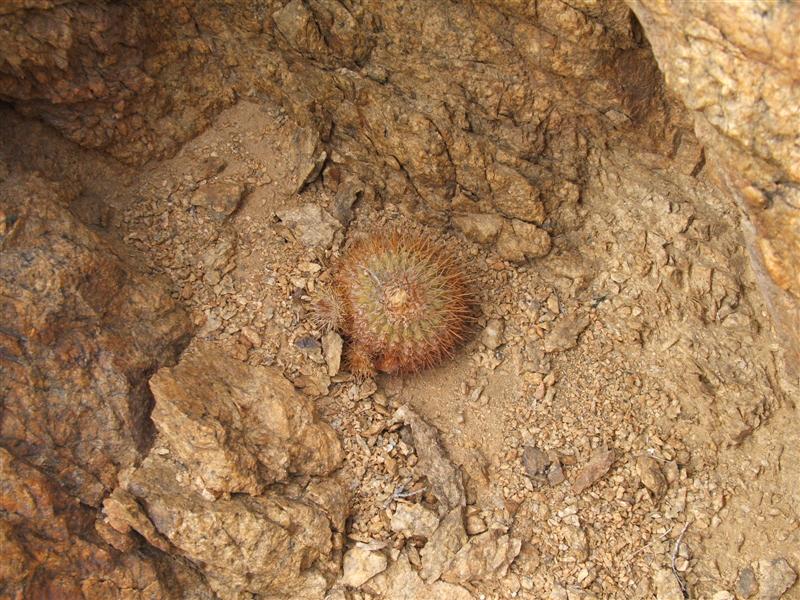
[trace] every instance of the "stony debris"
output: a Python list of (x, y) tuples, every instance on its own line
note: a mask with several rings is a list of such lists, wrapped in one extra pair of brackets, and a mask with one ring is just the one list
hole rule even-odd
[(341, 360), (343, 345), (342, 337), (336, 331), (327, 331), (322, 338), (322, 347), (324, 358), (328, 368), (328, 375), (332, 377), (338, 374), (341, 364)]
[(664, 495), (668, 487), (667, 481), (657, 461), (650, 456), (642, 455), (637, 460), (637, 471), (641, 480), (643, 485), (652, 493), (654, 498), (660, 500)]
[(757, 564), (758, 578), (758, 600), (780, 600), (794, 585), (797, 580), (797, 576), (796, 572), (789, 564), (785, 558), (778, 558), (770, 560), (759, 560)]
[(542, 257), (548, 254), (551, 248), (551, 241), (548, 233), (535, 225), (516, 219), (504, 225), (497, 241), (496, 248), (499, 255), (506, 260), (516, 263), (521, 263), (528, 259)]
[(657, 569), (653, 576), (653, 581), (656, 588), (656, 600), (684, 600), (685, 597), (678, 580), (673, 572), (669, 569)]
[(509, 567), (521, 550), (521, 540), (510, 537), (502, 527), (492, 527), (486, 532), (471, 538), (459, 551), (442, 574), (442, 580), (452, 583), (463, 583), (488, 579), (501, 578), (505, 576)]
[(387, 568), (388, 562), (384, 553), (379, 550), (372, 550), (366, 547), (357, 545), (345, 553), (343, 561), (343, 574), (340, 581), (343, 585), (356, 588), (361, 586), (377, 574), (382, 572)]
[(317, 179), (321, 173), (328, 155), (327, 151), (321, 147), (319, 137), (315, 132), (307, 130), (300, 130), (295, 138), (295, 151), (298, 159), (296, 167), (297, 177), (297, 183), (295, 187), (295, 193), (299, 193), (305, 187)]
[(412, 441), (418, 457), (417, 467), (422, 472), (426, 474), (431, 485), (432, 491), (437, 499), (437, 509), (440, 516), (444, 516), (454, 509), (465, 506), (465, 497), (462, 474), (450, 461), (441, 446), (437, 430), (428, 424), (414, 412), (409, 405), (399, 407), (392, 417), (391, 423), (403, 423), (410, 428)]
[(419, 504), (399, 503), (397, 508), (391, 518), (391, 529), (395, 532), (402, 533), (406, 538), (417, 537), (425, 538), (426, 540), (430, 539), (432, 535), (439, 525), (439, 518), (435, 512)]
[(575, 347), (579, 336), (590, 324), (589, 319), (576, 313), (562, 318), (557, 322), (555, 326), (545, 338), (544, 343), (544, 348), (545, 352), (561, 352)]
[(432, 583), (438, 580), (468, 539), (463, 520), (463, 511), (462, 507), (456, 507), (442, 519), (439, 525), (420, 552), (422, 564), (420, 575), (427, 583)]
[(327, 248), (332, 244), (335, 233), (341, 228), (340, 223), (336, 220), (325, 210), (315, 204), (307, 203), (298, 207), (283, 209), (276, 212), (278, 217), (294, 234), (300, 243), (307, 247)]
[(532, 446), (528, 446), (523, 450), (522, 460), (525, 471), (528, 476), (532, 478), (540, 478), (545, 475), (550, 464), (550, 459), (547, 454), (538, 448)]
[(608, 449), (603, 447), (596, 450), (589, 461), (578, 473), (572, 484), (572, 489), (575, 494), (579, 495), (608, 473), (616, 457), (613, 449)]
[(440, 581), (426, 583), (413, 568), (405, 554), (401, 554), (384, 573), (377, 576), (368, 584), (367, 588), (380, 597), (395, 600), (474, 600), (474, 596), (463, 587)]
[(503, 342), (503, 334), (505, 326), (503, 320), (499, 319), (490, 319), (488, 322), (481, 335), (481, 341), (488, 349), (493, 350), (497, 349)]
[(235, 212), (239, 205), (245, 192), (244, 186), (239, 183), (221, 183), (208, 183), (198, 188), (191, 197), (191, 204), (208, 210), (212, 216), (222, 219), (227, 218)]
[(293, 386), (277, 371), (268, 367), (252, 367), (228, 357), (210, 344), (204, 344), (185, 355), (176, 367), (159, 370), (149, 382), (155, 399), (152, 418), (158, 431), (184, 466), (192, 472), (191, 482), (200, 486), (200, 490), (214, 494), (242, 492), (257, 496), (270, 484), (296, 474), (325, 476), (338, 467), (342, 459), (342, 448), (335, 432), (315, 416), (312, 402), (294, 391)]
[(452, 217), (452, 223), (470, 240), (482, 244), (490, 244), (494, 242), (502, 229), (505, 221), (501, 216), (494, 214), (472, 214), (456, 215)]
[(741, 569), (738, 574), (735, 587), (735, 591), (738, 597), (746, 600), (754, 596), (758, 590), (758, 584), (754, 569), (748, 565)]

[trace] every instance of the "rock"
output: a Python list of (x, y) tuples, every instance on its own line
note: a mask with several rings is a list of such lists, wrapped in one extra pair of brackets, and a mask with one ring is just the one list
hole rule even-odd
[(407, 405), (402, 405), (394, 414), (390, 424), (397, 423), (403, 423), (410, 427), (413, 444), (418, 458), (417, 469), (426, 475), (432, 491), (438, 500), (437, 509), (440, 517), (450, 513), (452, 509), (465, 506), (465, 499), (463, 477), (460, 471), (451, 463), (439, 441), (438, 431), (433, 427), (429, 425)]
[(714, 593), (710, 600), (736, 600), (733, 594), (727, 591), (719, 591)]
[(221, 219), (228, 217), (238, 208), (245, 191), (245, 187), (239, 183), (210, 183), (199, 187), (194, 193), (191, 198), (191, 204), (208, 210), (211, 215)]
[(758, 585), (753, 567), (745, 566), (739, 572), (736, 582), (735, 591), (738, 597), (746, 600), (754, 596), (758, 589)]
[(0, 542), (4, 558), (0, 562), (0, 578), (4, 598), (97, 598), (120, 599), (136, 596), (170, 597), (171, 589), (163, 583), (166, 578), (181, 579), (184, 586), (183, 593), (199, 600), (212, 600), (213, 595), (196, 572), (158, 557), (136, 551), (137, 541), (130, 541), (132, 551), (121, 553), (108, 546), (98, 537), (94, 527), (93, 510), (65, 494), (61, 486), (30, 465), (17, 459), (4, 448), (0, 448)]
[(481, 341), (488, 349), (493, 350), (500, 346), (503, 342), (504, 322), (502, 319), (490, 319), (483, 331), (481, 337)]
[(587, 537), (585, 531), (580, 527), (567, 526), (565, 529), (564, 538), (566, 543), (569, 548), (569, 554), (579, 563), (586, 561), (589, 556), (589, 546)]
[(545, 475), (547, 468), (550, 464), (550, 460), (547, 454), (541, 450), (533, 446), (529, 446), (524, 449), (522, 457), (522, 462), (527, 475), (532, 478), (539, 478)]
[(426, 539), (430, 538), (439, 525), (439, 518), (435, 512), (426, 508), (420, 504), (399, 503), (391, 519), (391, 531), (402, 533), (407, 538), (418, 536)]
[(336, 375), (339, 371), (341, 363), (341, 358), (343, 346), (343, 341), (340, 335), (334, 331), (327, 331), (322, 338), (322, 346), (324, 357), (328, 370), (328, 375), (332, 377)]
[(289, 474), (326, 475), (338, 467), (342, 459), (342, 447), (331, 427), (316, 418), (311, 401), (295, 392), (293, 386), (274, 368), (249, 366), (227, 356), (209, 344), (199, 344), (195, 350), (185, 355), (176, 367), (160, 369), (151, 379), (150, 386), (155, 398), (152, 418), (156, 427), (180, 461), (193, 473), (192, 480), (214, 494), (240, 492), (258, 496), (268, 484), (285, 479)]
[(376, 576), (364, 586), (376, 597), (394, 600), (474, 600), (472, 594), (462, 587), (441, 581), (426, 583), (412, 567), (406, 554), (401, 554), (398, 559), (391, 564), (387, 570)]
[[(220, 277), (220, 272), (224, 273), (232, 270), (235, 266), (236, 239), (232, 237), (222, 237), (202, 255), (202, 262), (206, 274), (205, 279), (213, 285), (219, 281)], [(212, 276), (215, 281), (211, 282)], [(210, 276), (212, 272), (214, 275)]]
[(364, 186), (360, 181), (348, 180), (340, 185), (335, 196), (332, 214), (345, 228), (349, 225), (353, 217), (353, 207), (355, 204), (364, 193)]
[(546, 216), (544, 206), (540, 199), (540, 193), (522, 176), (514, 169), (502, 164), (495, 164), (487, 173), (488, 179), (492, 192), (492, 203), (505, 216), (527, 222), (541, 224)]
[(326, 248), (331, 246), (335, 232), (341, 228), (341, 224), (328, 213), (318, 206), (310, 203), (306, 203), (296, 208), (285, 209), (277, 211), (277, 216), (294, 234), (303, 246)]
[(588, 317), (580, 315), (576, 313), (572, 313), (561, 318), (547, 335), (544, 340), (544, 348), (545, 352), (561, 352), (575, 347), (579, 336), (590, 324)]
[(547, 600), (569, 600), (568, 595), (567, 589), (562, 585), (557, 583), (553, 583), (550, 593)]
[(657, 461), (653, 458), (647, 455), (641, 455), (637, 460), (637, 471), (641, 480), (643, 485), (652, 493), (655, 499), (659, 499), (663, 497), (668, 487), (666, 479)]
[[(316, 180), (322, 171), (328, 156), (327, 151), (320, 147), (319, 135), (315, 132), (307, 133), (304, 130), (295, 140), (298, 161), (297, 170), (298, 176), (297, 183), (295, 187), (295, 193), (299, 193), (309, 184)], [(296, 0), (290, 4), (300, 4)]]
[(550, 486), (555, 486), (560, 484), (564, 482), (566, 478), (565, 478), (562, 467), (560, 461), (557, 460), (551, 464), (547, 471), (547, 479)]
[(512, 262), (521, 263), (528, 259), (542, 257), (549, 253), (551, 246), (550, 236), (546, 231), (532, 224), (517, 220), (513, 220), (510, 224), (505, 224), (498, 238), (496, 247), (499, 255), (503, 258)]
[(770, 560), (759, 560), (757, 564), (758, 576), (758, 587), (759, 591), (758, 596), (758, 600), (779, 600), (795, 583), (797, 579), (797, 575), (795, 571), (784, 558), (779, 558)]
[[(629, 0), (652, 46), (654, 54), (665, 76), (665, 84), (682, 99), (694, 121), (694, 128), (705, 151), (705, 162), (718, 186), (737, 199), (750, 221), (743, 229), (757, 280), (785, 336), (783, 342), (793, 354), (787, 362), (791, 371), (800, 365), (800, 260), (796, 257), (800, 243), (800, 229), (796, 226), (800, 213), (800, 153), (797, 141), (800, 137), (798, 120), (785, 111), (800, 102), (800, 93), (793, 83), (797, 54), (795, 41), (800, 35), (797, 5), (793, 3), (781, 4), (766, 12), (748, 10), (749, 4), (721, 3), (718, 10), (708, 10), (704, 3), (663, 2), (655, 0)], [(687, 39), (682, 33), (689, 30), (698, 32), (697, 41)], [(750, 93), (733, 93), (732, 90), (750, 90)], [(764, 47), (763, 40), (770, 40), (769, 47)]]
[(581, 469), (573, 482), (572, 487), (573, 491), (576, 495), (580, 495), (608, 472), (615, 459), (615, 454), (613, 450), (602, 447), (595, 451), (588, 464)]
[(147, 385), (147, 377), (161, 365), (173, 361), (188, 340), (192, 327), (187, 315), (169, 296), (166, 281), (133, 265), (106, 239), (79, 222), (65, 206), (75, 191), (37, 176), (13, 175), (0, 185), (0, 211), (14, 217), (0, 241), (0, 353), (3, 373), (0, 377), (0, 434), (3, 444), (23, 456), (28, 463), (59, 475), (59, 485), (88, 506), (99, 507), (104, 495), (116, 486), (117, 472), (141, 459), (140, 450), (150, 445), (154, 432), (149, 416), (151, 400)]
[(477, 535), (484, 532), (488, 529), (486, 522), (477, 514), (472, 514), (467, 517), (466, 522), (466, 531), (468, 535), (472, 536)]
[(493, 528), (486, 532), (471, 538), (458, 552), (442, 575), (443, 580), (452, 583), (462, 583), (478, 581), (493, 578), (502, 578), (506, 576), (509, 567), (521, 550), (521, 540), (510, 537), (502, 528)]
[(248, 326), (244, 326), (241, 330), (242, 335), (252, 347), (259, 348), (262, 344), (261, 336), (252, 328)]
[(684, 595), (679, 583), (673, 572), (669, 569), (657, 569), (653, 576), (653, 581), (656, 588), (656, 600), (684, 600)]
[(463, 522), (463, 511), (462, 507), (456, 507), (442, 519), (439, 526), (429, 539), (427, 544), (421, 549), (422, 568), (419, 575), (427, 582), (432, 583), (439, 579), (446, 568), (468, 539)]
[[(333, 532), (343, 530), (347, 503), (343, 486), (334, 480), (319, 480), (310, 491), (289, 481), (258, 496), (241, 493), (215, 499), (202, 494), (192, 483), (193, 475), (184, 465), (174, 459), (177, 453), (171, 451), (167, 456), (151, 452), (139, 467), (128, 472), (120, 479), (121, 489), (133, 496), (144, 511), (127, 525), (145, 536), (155, 532), (170, 543), (174, 553), (181, 555), (202, 570), (210, 586), (221, 600), (238, 600), (255, 595), (299, 597), (322, 600), (339, 569), (332, 547)], [(151, 523), (141, 530), (143, 515)], [(187, 430), (194, 426), (186, 422)]]
[(451, 220), (456, 227), (463, 232), (467, 239), (482, 244), (489, 244), (495, 241), (505, 221), (501, 216), (494, 214), (466, 214), (462, 215), (454, 215)]
[(374, 551), (357, 545), (345, 553), (343, 563), (343, 574), (340, 581), (344, 585), (351, 587), (358, 588), (377, 574), (383, 572), (386, 568), (388, 563), (385, 555), (379, 551)]

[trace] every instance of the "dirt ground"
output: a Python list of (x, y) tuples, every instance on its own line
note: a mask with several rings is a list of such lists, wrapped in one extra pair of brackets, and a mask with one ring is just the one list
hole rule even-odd
[[(696, 160), (680, 163), (618, 147), (589, 157), (587, 184), (579, 204), (551, 208), (552, 253), (523, 266), (513, 265), (449, 227), (444, 230), (416, 222), (412, 205), (402, 198), (384, 202), (368, 189), (358, 196), (344, 225), (322, 214), (291, 228), (275, 214), (311, 205), (335, 212), (345, 189), (332, 168), (297, 193), (310, 164), (302, 132), (276, 107), (241, 101), (172, 158), (136, 171), (67, 145), (42, 127), (9, 117), (8, 135), (34, 141), (9, 160), (78, 180), (85, 190), (73, 207), (85, 221), (112, 232), (139, 262), (170, 279), (173, 294), (191, 309), (200, 339), (214, 340), (248, 364), (277, 366), (310, 397), (341, 435), (347, 452), (346, 469), (354, 496), (348, 543), (377, 541), (397, 550), (405, 542), (389, 525), (398, 502), (427, 502), (425, 474), (414, 469), (416, 456), (388, 421), (395, 409), (406, 402), (438, 429), (450, 458), (467, 476), (468, 533), (499, 525), (522, 542), (522, 550), (505, 577), (484, 582), (473, 590), (479, 598), (680, 598), (683, 581), (692, 598), (728, 598), (719, 592), (741, 593), (751, 563), (763, 589), (770, 569), (755, 563), (779, 558), (800, 565), (800, 426), (793, 401), (798, 391), (783, 376), (782, 354), (755, 286), (741, 239), (739, 210), (706, 182)], [(344, 247), (359, 234), (387, 226), (422, 228), (452, 244), (475, 273), (482, 314), (472, 340), (448, 364), (418, 375), (354, 382), (344, 368), (331, 376), (320, 340), (308, 317), (308, 304)], [(576, 492), (575, 481), (591, 460), (605, 456), (611, 463), (592, 486)], [(221, 184), (222, 210), (200, 192), (209, 184)], [(797, 585), (782, 598), (800, 598)]]

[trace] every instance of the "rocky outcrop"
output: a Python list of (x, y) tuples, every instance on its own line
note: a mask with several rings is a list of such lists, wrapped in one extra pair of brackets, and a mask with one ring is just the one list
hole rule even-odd
[(150, 380), (156, 401), (152, 416), (160, 435), (153, 449), (139, 467), (121, 473), (120, 486), (104, 501), (105, 524), (125, 537), (134, 529), (156, 548), (184, 557), (202, 571), (219, 598), (322, 598), (339, 570), (341, 538), (348, 513), (348, 497), (343, 485), (334, 478), (319, 478), (330, 474), (341, 464), (342, 448), (334, 431), (315, 417), (310, 401), (296, 393), (289, 382), (273, 369), (245, 365), (202, 343), (185, 356), (176, 367), (162, 369)]
[(149, 382), (156, 401), (152, 416), (156, 428), (182, 464), (192, 471), (192, 481), (198, 485), (200, 491), (217, 496), (221, 493), (245, 493), (258, 496), (269, 484), (286, 480), (289, 475), (325, 476), (338, 467), (342, 459), (342, 450), (335, 432), (315, 417), (311, 401), (295, 392), (292, 384), (274, 369), (249, 367), (210, 347), (204, 347), (202, 352), (189, 353), (175, 368), (163, 368)]
[(132, 466), (150, 446), (154, 432), (148, 416), (153, 402), (146, 383), (152, 371), (175, 356), (189, 338), (189, 323), (186, 314), (170, 298), (158, 279), (139, 271), (103, 238), (79, 222), (67, 208), (76, 190), (33, 175), (12, 175), (0, 184), (0, 448), (0, 544), (4, 557), (0, 571), (0, 594), (5, 598), (67, 597), (118, 598), (130, 593), (168, 597), (179, 587), (198, 598), (210, 598), (198, 573), (157, 553), (136, 552), (133, 540), (120, 553), (103, 540), (109, 529), (96, 522), (96, 510), (105, 494), (115, 487), (119, 469)]
[(696, 134), (705, 147), (706, 159), (721, 188), (737, 198), (750, 219), (745, 228), (761, 288), (777, 317), (782, 336), (795, 353), (794, 365), (800, 360), (800, 218), (800, 119), (797, 114), (800, 92), (797, 83), (799, 72), (800, 7), (792, 3), (686, 3), (669, 0), (629, 0), (643, 26), (669, 87), (677, 92), (694, 118)]
[(502, 215), (501, 251), (510, 261), (539, 256), (549, 250), (549, 233), (560, 226), (554, 212), (574, 210), (580, 194), (583, 165), (589, 148), (617, 128), (642, 134), (639, 143), (664, 150), (672, 148), (676, 131), (661, 90), (661, 79), (646, 43), (623, 3), (609, 3), (589, 8), (558, 2), (530, 5), (511, 2), (453, 3), (433, 0), (384, 3), (373, 0), (345, 4), (336, 0), (246, 2), (175, 0), (167, 4), (148, 0), (136, 3), (85, 3), (66, 1), (53, 5), (11, 5), (0, 18), (0, 97), (27, 114), (38, 115), (82, 145), (101, 148), (126, 161), (140, 162), (167, 154), (206, 125), (209, 115), (239, 96), (266, 95), (281, 102), (299, 124), (315, 135), (320, 145), (311, 174), (325, 167), (326, 182), (335, 187), (343, 169), (356, 175), (419, 216), (444, 223), (452, 214)]
[(120, 552), (106, 544), (94, 529), (94, 511), (58, 489), (57, 485), (37, 469), (15, 457), (4, 448), (0, 448), (0, 475), (4, 484), (0, 487), (0, 546), (4, 554), (0, 565), (0, 594), (4, 598), (73, 598), (100, 599), (129, 597), (184, 598), (207, 600), (212, 598), (197, 572), (158, 553)]
[(154, 370), (174, 358), (188, 340), (191, 325), (185, 312), (171, 299), (160, 280), (135, 268), (99, 235), (78, 221), (67, 208), (77, 191), (34, 175), (10, 177), (0, 185), (0, 364), (3, 372), (0, 382), (0, 442), (14, 454), (51, 474), (87, 506), (99, 506), (104, 495), (115, 487), (118, 469), (132, 465), (149, 448), (154, 432), (149, 416), (153, 400), (146, 383)]

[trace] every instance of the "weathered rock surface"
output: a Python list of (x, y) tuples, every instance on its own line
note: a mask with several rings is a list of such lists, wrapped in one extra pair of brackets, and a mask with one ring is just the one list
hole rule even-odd
[(0, 565), (0, 592), (4, 598), (83, 598), (87, 599), (145, 597), (173, 598), (173, 590), (182, 589), (182, 597), (211, 600), (212, 596), (197, 573), (191, 569), (153, 554), (117, 552), (100, 539), (94, 529), (94, 511), (63, 492), (39, 470), (13, 456), (6, 450), (0, 447), (0, 474), (3, 484), (0, 488), (0, 547), (4, 553)]
[(472, 538), (458, 552), (442, 575), (443, 580), (452, 583), (462, 583), (493, 578), (502, 579), (506, 574), (511, 564), (520, 552), (521, 546), (521, 540), (514, 538), (507, 534), (504, 528), (494, 527), (485, 532)]
[(132, 465), (149, 446), (154, 432), (149, 417), (153, 401), (147, 386), (147, 377), (165, 361), (172, 360), (188, 339), (190, 327), (186, 313), (172, 301), (159, 279), (138, 271), (107, 242), (76, 219), (66, 207), (77, 192), (35, 176), (12, 176), (0, 185), (0, 216), (5, 228), (0, 234), (0, 355), (0, 398), (0, 439), (12, 453), (56, 477), (70, 493), (89, 506), (99, 506), (103, 495), (115, 487), (118, 468)]
[(440, 443), (437, 430), (427, 423), (408, 406), (404, 404), (393, 414), (392, 423), (404, 423), (410, 428), (414, 446), (419, 458), (419, 468), (428, 475), (432, 489), (438, 501), (437, 508), (440, 517), (446, 515), (454, 508), (462, 508), (466, 504), (462, 474), (459, 469), (451, 463)]
[(291, 383), (273, 368), (247, 366), (209, 345), (201, 345), (198, 350), (187, 354), (176, 367), (160, 369), (149, 381), (155, 400), (152, 418), (159, 432), (179, 461), (192, 472), (193, 483), (213, 494), (242, 492), (257, 496), (269, 485), (293, 475), (325, 476), (338, 467), (342, 459), (341, 444), (332, 428), (315, 417), (312, 402), (295, 391)]
[[(322, 598), (338, 568), (338, 561), (332, 547), (333, 524), (341, 528), (344, 520), (343, 506), (324, 506), (314, 502), (301, 486), (291, 484), (272, 489), (259, 496), (239, 494), (227, 499), (207, 498), (193, 489), (191, 472), (170, 457), (151, 453), (140, 467), (122, 477), (123, 489), (142, 506), (142, 514), (125, 523), (151, 541), (155, 535), (169, 543), (172, 552), (186, 557), (203, 571), (211, 587), (219, 597), (235, 599), (261, 594), (269, 598), (284, 595), (291, 597)], [(117, 527), (120, 521), (112, 520)]]
[(332, 545), (335, 532), (343, 532), (348, 510), (348, 496), (337, 479), (314, 477), (330, 474), (341, 463), (341, 445), (332, 428), (316, 419), (310, 401), (296, 393), (290, 383), (273, 369), (244, 365), (206, 344), (198, 344), (173, 368), (160, 370), (150, 381), (157, 402), (152, 416), (161, 435), (143, 463), (120, 474), (120, 486), (103, 503), (107, 525), (124, 535), (133, 529), (152, 545), (170, 554), (182, 555), (202, 570), (214, 592), (221, 598), (240, 599), (257, 593), (267, 598), (282, 597), (322, 598), (338, 571), (340, 557)]
[(431, 599), (442, 600), (472, 600), (474, 596), (463, 587), (442, 581), (426, 583), (413, 568), (405, 554), (402, 554), (385, 572), (379, 575), (370, 583), (368, 588), (388, 600), (427, 600)]
[(780, 322), (784, 338), (795, 351), (794, 365), (800, 358), (800, 160), (800, 121), (796, 108), (800, 102), (800, 90), (797, 85), (800, 29), (800, 7), (793, 3), (685, 3), (668, 0), (629, 0), (649, 39), (668, 86), (677, 92), (693, 115), (697, 137), (705, 145), (706, 161), (715, 173), (720, 187), (737, 197), (749, 216), (750, 224), (744, 228), (759, 275), (759, 283)]

